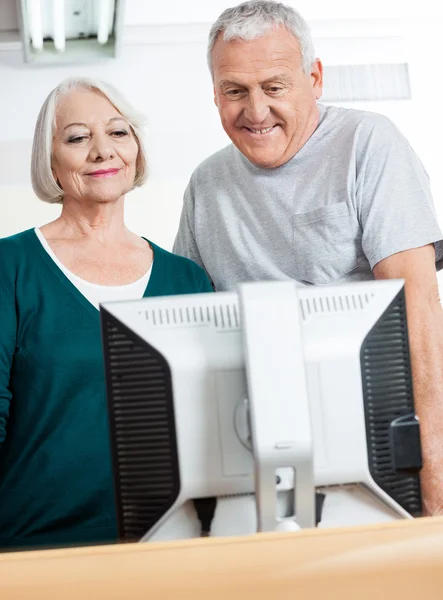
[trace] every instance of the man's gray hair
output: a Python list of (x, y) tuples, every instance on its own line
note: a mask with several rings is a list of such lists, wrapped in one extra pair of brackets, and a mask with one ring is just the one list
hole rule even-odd
[(78, 89), (85, 89), (99, 94), (106, 98), (128, 122), (139, 147), (136, 166), (136, 172), (133, 187), (141, 186), (146, 180), (148, 171), (146, 156), (142, 140), (142, 127), (144, 119), (122, 96), (112, 85), (95, 79), (87, 78), (68, 78), (60, 83), (49, 95), (45, 101), (38, 116), (34, 134), (31, 162), (31, 180), (34, 191), (41, 200), (50, 203), (63, 203), (64, 192), (54, 177), (52, 169), (53, 145), (53, 140), (56, 127), (56, 110), (60, 98)]
[(299, 13), (289, 6), (270, 0), (251, 0), (227, 9), (221, 14), (210, 30), (207, 56), (208, 64), (211, 73), (213, 77), (212, 58), (212, 51), (218, 36), (223, 33), (223, 41), (240, 40), (249, 41), (265, 34), (277, 26), (284, 26), (298, 40), (300, 47), (304, 72), (308, 75), (315, 60), (314, 49), (310, 31), (306, 22)]

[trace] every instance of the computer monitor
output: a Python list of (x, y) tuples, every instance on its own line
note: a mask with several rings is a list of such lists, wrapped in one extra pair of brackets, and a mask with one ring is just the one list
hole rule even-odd
[[(295, 520), (302, 527), (315, 526), (315, 490), (326, 495), (325, 508), (319, 527), (407, 518), (421, 514), (419, 470), (421, 466), (419, 429), (414, 409), (403, 280), (389, 280), (316, 287), (297, 287), (295, 282), (268, 282), (240, 284), (236, 292), (147, 298), (136, 301), (106, 303), (100, 306), (119, 531), (122, 540), (180, 537), (177, 515), (189, 520), (192, 512), (185, 510), (191, 499), (217, 496), (221, 507), (228, 506), (225, 522), (216, 516), (217, 534), (273, 530)], [(188, 537), (193, 529), (184, 527), (181, 534)]]

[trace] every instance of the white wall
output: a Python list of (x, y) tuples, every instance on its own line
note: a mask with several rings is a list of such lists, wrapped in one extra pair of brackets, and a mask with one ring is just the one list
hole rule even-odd
[[(29, 185), (29, 165), (32, 134), (38, 111), (48, 92), (64, 77), (81, 74), (103, 78), (115, 84), (147, 117), (147, 147), (150, 166), (150, 182), (144, 189), (134, 191), (127, 199), (128, 225), (166, 247), (171, 247), (177, 225), (184, 188), (193, 169), (206, 156), (227, 143), (227, 139), (219, 123), (216, 109), (212, 102), (210, 78), (206, 70), (204, 44), (189, 43), (179, 47), (172, 45), (132, 45), (125, 47), (123, 55), (120, 59), (105, 64), (54, 68), (31, 68), (22, 64), (20, 52), (0, 52), (0, 81), (7, 82), (7, 93), (0, 93), (0, 112), (2, 119), (0, 130), (0, 236), (7, 235), (32, 224), (44, 222), (58, 208), (48, 206), (33, 198)], [(134, 216), (134, 206), (139, 208)]]
[[(0, 46), (0, 112), (2, 123), (0, 130), (0, 237), (52, 219), (59, 212), (59, 207), (46, 205), (34, 198), (29, 182), (29, 161), (31, 140), (37, 113), (48, 92), (64, 77), (75, 75), (96, 76), (112, 82), (147, 116), (147, 145), (150, 163), (150, 181), (145, 187), (128, 195), (126, 211), (128, 226), (167, 248), (171, 247), (178, 222), (183, 192), (191, 172), (199, 162), (229, 142), (219, 123), (217, 112), (212, 100), (211, 80), (207, 71), (205, 42), (210, 22), (225, 7), (225, 1), (207, 2), (194, 0), (189, 3), (176, 2), (174, 11), (164, 3), (139, 3), (134, 0), (127, 0), (127, 25), (122, 56), (116, 60), (98, 64), (55, 67), (29, 67), (23, 63), (20, 50), (7, 45)], [(440, 163), (443, 122), (438, 103), (443, 91), (436, 72), (439, 62), (436, 58), (436, 50), (442, 57), (441, 25), (436, 18), (416, 20), (419, 29), (409, 30), (410, 22), (401, 21), (388, 11), (389, 21), (380, 19), (382, 2), (374, 2), (364, 9), (369, 21), (360, 19), (354, 2), (334, 3), (337, 17), (343, 13), (355, 19), (328, 21), (330, 3), (313, 3), (303, 0), (293, 4), (303, 8), (312, 21), (317, 53), (328, 64), (346, 63), (351, 60), (365, 62), (405, 58), (411, 60), (411, 78), (414, 100), (409, 102), (363, 104), (359, 107), (385, 113), (399, 125), (421, 157), (432, 179), (437, 210), (443, 223), (443, 175)], [(322, 14), (310, 8), (314, 4), (323, 10)], [(185, 24), (186, 15), (193, 24)]]
[[(141, 189), (137, 189), (127, 195), (125, 210), (125, 221), (129, 228), (167, 249), (171, 249), (174, 239), (180, 215), (183, 191), (186, 185), (187, 181), (159, 180), (152, 179)], [(60, 212), (60, 206), (44, 203), (35, 197), (29, 185), (12, 185), (8, 186), (0, 186), (0, 238), (30, 228), (42, 225), (56, 218)]]
[[(314, 0), (285, 0), (286, 4), (291, 6), (297, 10), (308, 20), (321, 19), (382, 19), (415, 18), (419, 15), (425, 17), (434, 17), (443, 16), (443, 8), (434, 0), (421, 0), (419, 6), (410, 0), (372, 0), (368, 2), (357, 2), (353, 0)], [(166, 2), (146, 2), (142, 3), (137, 0), (126, 0), (126, 25), (137, 25), (141, 22), (158, 24), (171, 23), (205, 23), (214, 21), (225, 8), (236, 5), (236, 0), (190, 0), (186, 3), (181, 0), (170, 0)]]

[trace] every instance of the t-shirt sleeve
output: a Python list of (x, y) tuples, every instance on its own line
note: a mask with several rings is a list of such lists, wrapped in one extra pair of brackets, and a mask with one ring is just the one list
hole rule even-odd
[[(7, 284), (4, 280), (0, 282), (0, 444), (2, 444), (6, 436), (6, 428), (12, 394), (10, 387), (10, 377), (13, 357), (16, 345), (16, 338), (17, 322), (14, 297), (7, 288)], [(0, 277), (2, 276), (0, 268)]]
[(191, 259), (199, 265), (204, 268), (204, 264), (200, 255), (195, 237), (194, 216), (194, 204), (193, 183), (191, 179), (185, 191), (183, 204), (179, 227), (173, 247), (173, 253)]
[(357, 209), (362, 229), (362, 247), (372, 269), (377, 263), (393, 254), (433, 243), (435, 247), (437, 271), (443, 267), (443, 236), (435, 213), (428, 176), (422, 164), (406, 139), (389, 120), (382, 117), (374, 124), (357, 157), (357, 176), (356, 189)]

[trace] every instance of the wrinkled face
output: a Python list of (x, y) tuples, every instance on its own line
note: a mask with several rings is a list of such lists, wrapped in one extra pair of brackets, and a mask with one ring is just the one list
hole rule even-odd
[(220, 35), (213, 48), (212, 59), (214, 78), (214, 98), (226, 133), (241, 152), (253, 163), (264, 168), (272, 168), (280, 166), (292, 158), (310, 137), (318, 124), (318, 111), (316, 101), (322, 94), (322, 64), (316, 59), (310, 74), (304, 74), (300, 49), (297, 39), (284, 27), (279, 27), (262, 36), (250, 41), (236, 40), (225, 42)]
[(111, 202), (117, 200), (132, 189), (135, 177), (137, 156), (139, 151), (137, 142), (128, 123), (109, 101), (100, 94), (87, 90), (79, 89), (68, 94), (60, 99), (56, 112), (56, 125), (53, 143), (53, 154), (52, 167), (54, 176), (64, 191), (65, 198), (102, 202)]

